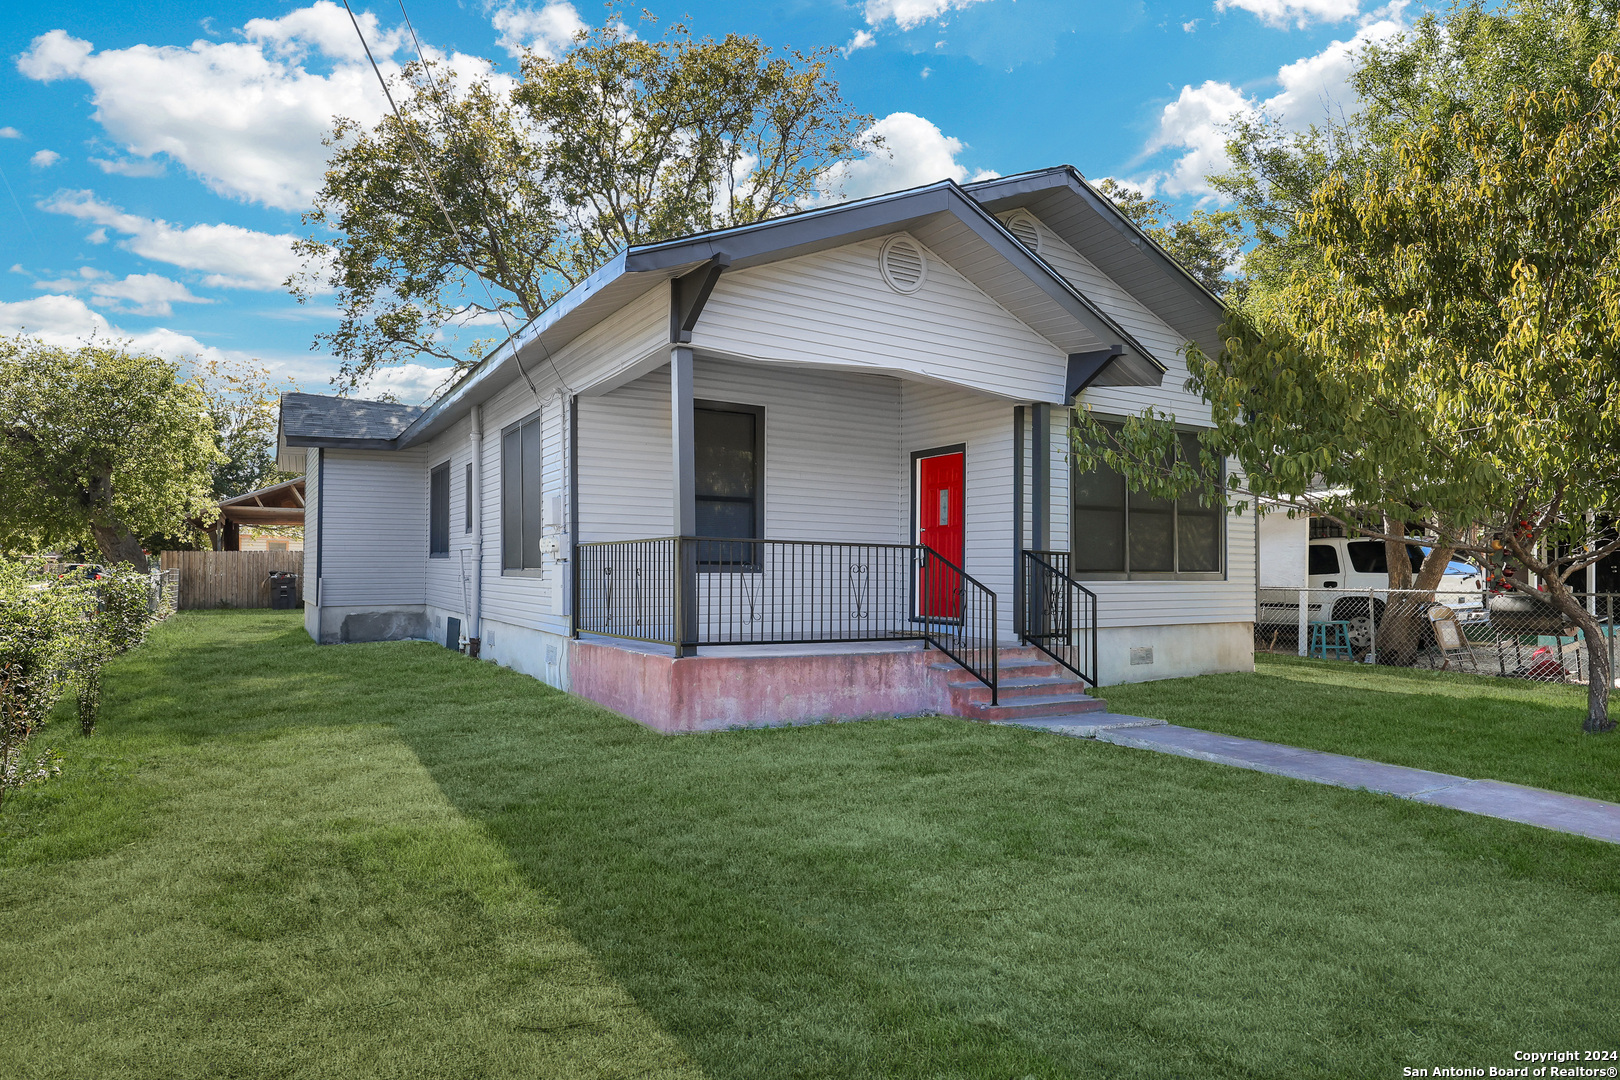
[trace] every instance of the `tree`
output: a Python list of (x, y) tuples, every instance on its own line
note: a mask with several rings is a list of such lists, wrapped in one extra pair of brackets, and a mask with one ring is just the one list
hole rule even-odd
[(478, 355), (447, 340), (445, 330), (475, 325), (522, 325), (628, 245), (759, 220), (800, 208), (821, 195), (831, 168), (874, 146), (859, 139), (872, 118), (855, 113), (841, 98), (827, 66), (832, 50), (775, 54), (753, 37), (696, 40), (677, 22), (656, 39), (638, 39), (611, 13), (604, 26), (579, 37), (561, 60), (527, 54), (516, 83), (486, 75), (463, 80), (432, 61), (407, 67), (399, 110), (371, 128), (340, 118), (327, 142), (333, 150), (322, 191), (304, 220), (336, 235), (301, 242), (307, 269), (289, 283), (302, 299), (331, 287), (344, 314), (337, 330), (316, 340), (343, 360), (340, 379), (351, 386), (380, 366), (426, 355), (468, 366)]
[(139, 537), (179, 529), (190, 518), (209, 520), (216, 511), (210, 490), (210, 469), (219, 461), (205, 397), (199, 385), (181, 379), (177, 364), (115, 344), (90, 343), (70, 350), (20, 335), (0, 343), (0, 546), (7, 550), (93, 542), (108, 565), (128, 562), (144, 573), (148, 568)]
[(1251, 241), (1242, 261), (1242, 285), (1236, 296), (1250, 315), (1264, 317), (1295, 273), (1323, 273), (1319, 251), (1297, 226), (1299, 218), (1312, 212), (1314, 192), (1332, 174), (1350, 184), (1398, 168), (1397, 141), (1426, 126), (1444, 125), (1463, 112), (1485, 119), (1498, 119), (1513, 88), (1570, 89), (1590, 105), (1593, 93), (1586, 73), (1598, 56), (1620, 46), (1620, 3), (1615, 0), (1525, 0), (1494, 7), (1472, 0), (1419, 16), (1408, 33), (1362, 47), (1349, 81), (1357, 107), (1296, 132), (1279, 116), (1242, 114), (1227, 129), (1227, 150), (1233, 166), (1208, 180), (1232, 205)]
[(212, 493), (216, 500), (232, 497), (295, 478), (296, 474), (279, 469), (276, 462), (280, 394), (297, 389), (290, 379), (276, 380), (260, 361), (207, 360), (194, 362), (194, 375), (206, 397), (216, 445), (222, 456), (211, 472)]
[(1148, 197), (1140, 190), (1123, 186), (1111, 178), (1104, 178), (1097, 188), (1216, 296), (1224, 295), (1234, 283), (1227, 275), (1237, 259), (1246, 240), (1242, 220), (1236, 212), (1194, 210), (1186, 220), (1177, 220), (1168, 204)]
[[(1440, 545), (1485, 559), (1503, 553), (1540, 579), (1544, 593), (1522, 578), (1511, 584), (1530, 604), (1547, 603), (1596, 643), (1603, 631), (1569, 584), (1571, 576), (1620, 549), (1620, 541), (1592, 525), (1620, 517), (1620, 63), (1605, 53), (1592, 64), (1585, 91), (1514, 89), (1487, 111), (1462, 110), (1415, 128), (1391, 144), (1399, 168), (1351, 179), (1335, 172), (1319, 185), (1297, 228), (1325, 273), (1297, 273), (1279, 293), (1275, 319), (1259, 324), (1233, 320), (1218, 358), (1187, 350), (1193, 385), (1210, 403), (1217, 426), (1204, 447), (1238, 457), (1252, 494), (1287, 497), (1341, 519), (1369, 509), (1385, 523), (1361, 531), (1397, 545), (1414, 526)], [(1585, 731), (1608, 732), (1609, 673), (1605, 649), (1592, 648)], [(1165, 442), (1155, 417), (1138, 425), (1139, 465)]]

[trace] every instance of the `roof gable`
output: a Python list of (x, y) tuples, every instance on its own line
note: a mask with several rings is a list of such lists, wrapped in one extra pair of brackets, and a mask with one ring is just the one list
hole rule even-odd
[(1060, 167), (967, 184), (964, 191), (994, 213), (1001, 214), (1016, 208), (1025, 208), (1167, 325), (1213, 354), (1220, 347), (1219, 326), (1225, 315), (1225, 305), (1072, 167)]

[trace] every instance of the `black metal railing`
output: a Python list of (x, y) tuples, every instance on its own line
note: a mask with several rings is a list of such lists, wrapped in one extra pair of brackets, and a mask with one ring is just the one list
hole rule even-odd
[(655, 539), (580, 543), (574, 554), (574, 632), (670, 645), (682, 653), (704, 646), (922, 640), (940, 650), (996, 692), (998, 683), (996, 595), (945, 557), (922, 545), (669, 537)]
[(1020, 638), (1044, 652), (1092, 687), (1098, 685), (1097, 596), (1070, 576), (1069, 552), (1024, 550), (1022, 571), (1023, 593), (1017, 632)]

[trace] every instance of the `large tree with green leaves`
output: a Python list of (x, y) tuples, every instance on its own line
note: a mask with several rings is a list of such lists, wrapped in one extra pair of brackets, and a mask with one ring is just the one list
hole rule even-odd
[(182, 378), (178, 364), (113, 343), (92, 343), (71, 349), (20, 335), (0, 342), (0, 549), (13, 551), (93, 543), (107, 564), (129, 563), (143, 572), (149, 568), (139, 538), (180, 531), (190, 519), (208, 520), (215, 514), (209, 471), (219, 461), (206, 396), (196, 383)]
[(328, 141), (332, 151), (325, 183), (305, 221), (323, 231), (302, 244), (307, 270), (291, 284), (304, 298), (331, 288), (343, 313), (339, 328), (317, 340), (343, 360), (341, 380), (351, 385), (380, 366), (426, 356), (468, 365), (479, 351), (444, 331), (480, 324), (497, 334), (528, 321), (627, 245), (755, 221), (803, 207), (822, 194), (831, 168), (875, 147), (860, 140), (871, 120), (844, 103), (829, 68), (831, 50), (774, 52), (752, 36), (696, 39), (678, 22), (656, 37), (637, 37), (612, 12), (602, 28), (580, 35), (560, 59), (526, 55), (517, 81), (488, 75), (463, 79), (435, 63), (409, 65), (395, 95), (401, 110), (371, 127), (340, 118)]
[[(1293, 273), (1261, 321), (1233, 320), (1219, 357), (1188, 347), (1192, 385), (1210, 401), (1218, 427), (1204, 439), (1206, 451), (1237, 456), (1252, 495), (1282, 497), (1358, 524), (1363, 532), (1398, 546), (1414, 531), (1482, 559), (1504, 554), (1539, 580), (1512, 582), (1529, 604), (1547, 603), (1596, 643), (1604, 631), (1570, 584), (1577, 574), (1620, 548), (1607, 523), (1620, 519), (1620, 63), (1605, 53), (1591, 64), (1584, 88), (1510, 88), (1491, 107), (1423, 117), (1389, 147), (1398, 168), (1328, 176), (1313, 190), (1311, 211), (1298, 217), (1296, 237), (1322, 271)], [(1161, 486), (1195, 481), (1188, 463), (1164, 464), (1171, 445), (1162, 417), (1138, 419), (1112, 447), (1094, 434), (1076, 448), (1080, 466), (1099, 456)], [(1586, 731), (1607, 731), (1610, 678), (1605, 649), (1592, 648)]]
[[(1498, 121), (1513, 89), (1570, 90), (1590, 105), (1594, 97), (1587, 70), (1600, 54), (1620, 48), (1620, 0), (1521, 0), (1507, 5), (1465, 0), (1446, 9), (1421, 14), (1406, 33), (1361, 47), (1349, 80), (1354, 99), (1349, 110), (1297, 130), (1286, 116), (1239, 114), (1227, 129), (1230, 169), (1208, 179), (1240, 221), (1250, 240), (1242, 260), (1242, 283), (1235, 295), (1247, 312), (1260, 316), (1268, 312), (1295, 273), (1324, 273), (1318, 246), (1297, 226), (1302, 215), (1312, 213), (1316, 189), (1333, 174), (1350, 184), (1400, 168), (1396, 144), (1420, 128), (1447, 124), (1460, 113)], [(1461, 155), (1460, 147), (1438, 148)]]

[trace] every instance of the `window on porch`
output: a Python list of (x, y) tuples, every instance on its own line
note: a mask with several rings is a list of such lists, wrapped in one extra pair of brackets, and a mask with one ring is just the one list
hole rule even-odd
[[(694, 406), (694, 456), (697, 536), (704, 537), (763, 539), (763, 408), (752, 406), (702, 401)], [(710, 567), (745, 568), (758, 561), (752, 545), (703, 544), (698, 553), (699, 564)]]
[[(1071, 473), (1071, 545), (1073, 573), (1085, 576), (1143, 578), (1184, 577), (1218, 577), (1222, 572), (1224, 521), (1220, 507), (1201, 505), (1195, 495), (1165, 501), (1128, 490), (1124, 476), (1100, 463), (1093, 471)], [(1183, 457), (1197, 461), (1198, 445), (1194, 432), (1180, 434)]]

